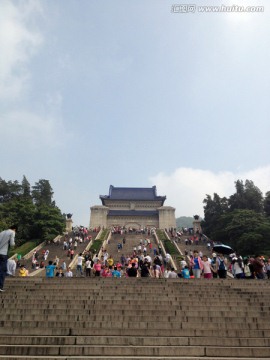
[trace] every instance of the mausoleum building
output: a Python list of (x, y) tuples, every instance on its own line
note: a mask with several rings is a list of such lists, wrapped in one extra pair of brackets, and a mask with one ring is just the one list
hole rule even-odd
[(109, 195), (100, 195), (102, 205), (96, 205), (91, 207), (90, 224), (90, 228), (100, 227), (109, 228), (113, 226), (117, 226), (129, 228), (140, 229), (146, 227), (152, 227), (164, 229), (167, 228), (176, 228), (175, 208), (168, 206), (163, 206), (167, 196), (158, 196), (157, 193), (156, 186), (149, 188), (141, 188), (115, 187), (111, 185), (109, 189)]

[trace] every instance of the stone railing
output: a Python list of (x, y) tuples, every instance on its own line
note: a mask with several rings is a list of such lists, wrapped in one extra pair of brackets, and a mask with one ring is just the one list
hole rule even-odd
[[(162, 251), (165, 255), (166, 253), (166, 251), (164, 246), (161, 240), (160, 241), (157, 235), (155, 230), (154, 229), (153, 234), (154, 236), (158, 245), (161, 246)], [(174, 269), (177, 269), (177, 267), (173, 258), (171, 256), (171, 264)], [(165, 231), (163, 232), (168, 236)]]

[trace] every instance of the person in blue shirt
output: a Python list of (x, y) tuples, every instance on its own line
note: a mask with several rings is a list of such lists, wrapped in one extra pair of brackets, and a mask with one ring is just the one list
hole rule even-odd
[(49, 264), (45, 267), (46, 271), (46, 277), (49, 278), (54, 277), (54, 273), (56, 266), (55, 264), (54, 266), (52, 261), (49, 261)]
[(190, 273), (188, 267), (189, 266), (185, 266), (183, 270), (182, 268), (181, 274), (182, 272), (182, 277), (185, 279), (190, 279)]
[(121, 277), (121, 274), (119, 270), (117, 270), (117, 267), (114, 267), (114, 270), (112, 272), (112, 277), (117, 277), (117, 278)]

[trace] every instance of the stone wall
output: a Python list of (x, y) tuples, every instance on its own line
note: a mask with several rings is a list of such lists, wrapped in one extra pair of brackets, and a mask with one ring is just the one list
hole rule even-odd
[(127, 201), (121, 200), (123, 201), (106, 200), (105, 205), (111, 210), (155, 210), (161, 206), (161, 202), (159, 201)]
[(149, 216), (141, 217), (137, 216), (133, 218), (129, 216), (109, 216), (107, 220), (107, 225), (108, 227), (115, 226), (124, 226), (127, 228), (131, 227), (133, 228), (140, 229), (146, 227), (158, 227), (159, 223), (158, 217)]
[(90, 228), (102, 227), (107, 228), (107, 217), (109, 210), (109, 208), (105, 206), (101, 206), (97, 205), (95, 206), (93, 206), (89, 209), (91, 210), (90, 221)]
[(158, 207), (159, 215), (159, 227), (160, 229), (171, 228), (176, 228), (175, 209), (175, 208), (168, 206), (163, 206), (159, 208)]

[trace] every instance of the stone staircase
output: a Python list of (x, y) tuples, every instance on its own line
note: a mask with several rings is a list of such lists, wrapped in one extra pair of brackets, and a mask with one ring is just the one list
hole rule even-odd
[[(122, 254), (127, 255), (132, 255), (134, 247), (139, 245), (141, 239), (149, 238), (153, 245), (153, 248), (157, 246), (154, 237), (151, 235), (141, 234), (137, 234), (133, 233), (131, 234), (122, 234), (124, 235), (117, 234), (113, 234), (111, 237), (110, 242), (106, 245), (106, 249), (109, 255), (111, 255), (115, 261), (120, 261), (120, 258)], [(124, 246), (123, 244), (123, 249), (118, 252), (117, 245), (119, 242), (122, 243), (122, 241), (125, 236), (126, 242)], [(152, 258), (153, 256), (153, 249), (152, 251)]]
[[(177, 239), (176, 242), (176, 243), (179, 249), (181, 250), (182, 254), (184, 254), (186, 249), (189, 253), (190, 250), (193, 251), (197, 250), (199, 252), (201, 251), (204, 255), (211, 256), (212, 252), (213, 251), (209, 251), (207, 247), (207, 242), (199, 241), (198, 245), (194, 244), (196, 243), (186, 245), (185, 243), (185, 239), (190, 237), (190, 235), (182, 235), (181, 234), (179, 242)], [(168, 233), (169, 236), (172, 241), (174, 241), (174, 238)]]
[(6, 292), (0, 294), (0, 359), (25, 360), (51, 359), (56, 360), (64, 359), (99, 360), (117, 359), (122, 360), (156, 359), (171, 360), (219, 360), (248, 359), (260, 360), (270, 358), (270, 325), (269, 321), (270, 299), (270, 281), (203, 279), (194, 280), (139, 278), (52, 278), (35, 277), (31, 278), (6, 278)]
[[(38, 252), (40, 256), (39, 257), (39, 261), (41, 261), (42, 257), (42, 250), (49, 250), (49, 255), (46, 261), (45, 262), (45, 266), (48, 265), (49, 260), (55, 261), (54, 260), (56, 256), (59, 258), (59, 265), (60, 267), (64, 260), (65, 262), (68, 267), (71, 262), (70, 258), (67, 255), (67, 250), (63, 250), (63, 247), (64, 237), (62, 237), (59, 244), (55, 244), (52, 242), (49, 244), (44, 245)], [(35, 270), (31, 268), (32, 262), (32, 257), (28, 258), (30, 259), (23, 259), (19, 262), (22, 264), (28, 269), (30, 274)], [(74, 257), (80, 253), (82, 253), (85, 249), (88, 244), (88, 241), (86, 241), (82, 243), (78, 243), (78, 245), (74, 253)], [(97, 235), (97, 232), (89, 232), (89, 235), (91, 235), (93, 240)], [(37, 275), (45, 275), (45, 271), (42, 272)], [(74, 240), (74, 235), (70, 234), (70, 235)]]

